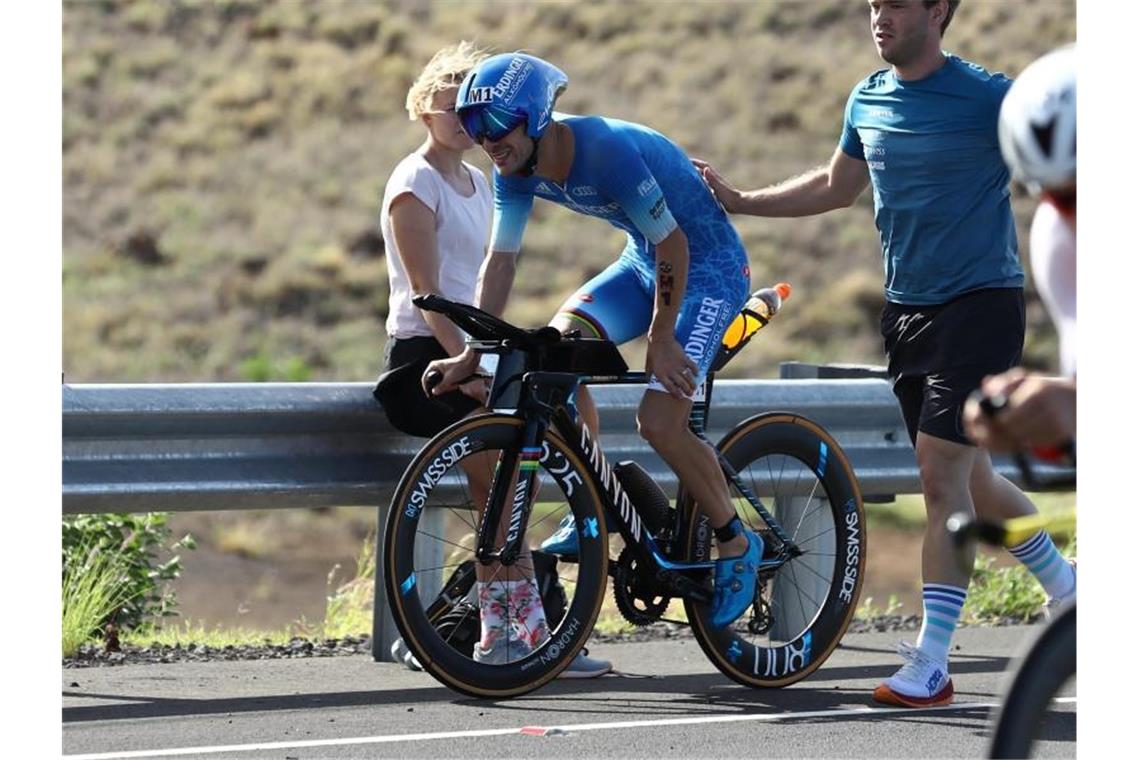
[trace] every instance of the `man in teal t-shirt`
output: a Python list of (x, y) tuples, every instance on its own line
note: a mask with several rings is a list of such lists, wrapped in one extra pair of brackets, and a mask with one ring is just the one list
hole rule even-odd
[[(997, 127), (1000, 105), (1012, 80), (942, 51), (942, 38), (960, 0), (869, 0), (872, 30), (878, 53), (890, 66), (859, 82), (848, 99), (841, 138), (829, 165), (774, 186), (750, 192), (738, 191), (705, 162), (694, 161), (728, 212), (771, 217), (802, 217), (852, 205), (869, 183), (873, 188), (876, 225), (880, 233), (886, 278), (881, 328), (888, 357), (888, 371), (916, 452), (928, 518), (922, 553), (923, 621), (916, 645), (902, 644), (903, 667), (873, 691), (875, 700), (915, 708), (952, 702), (953, 686), (948, 670), (948, 653), (970, 578), (957, 564), (945, 520), (955, 512), (974, 512), (992, 520), (1036, 513), (1033, 505), (1018, 488), (994, 471), (989, 455), (966, 439), (961, 424), (962, 405), (984, 377), (1005, 371), (1020, 362), (1025, 326), (1023, 281), (1008, 190), (1009, 175), (1001, 156)], [(1048, 588), (1070, 588), (1070, 569), (1044, 533), (1011, 550)]]

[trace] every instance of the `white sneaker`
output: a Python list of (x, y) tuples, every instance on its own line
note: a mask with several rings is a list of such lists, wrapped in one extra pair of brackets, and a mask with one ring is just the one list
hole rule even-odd
[(393, 660), (397, 662), (401, 662), (409, 669), (413, 671), (421, 671), (422, 667), (418, 661), (410, 651), (401, 636), (393, 642), (390, 650)]
[(483, 649), (481, 642), (476, 642), (473, 651), (473, 659), (477, 662), (496, 665), (505, 664), (521, 659), (529, 655), (534, 649), (522, 639), (501, 636), (494, 641), (489, 649)]
[(1075, 558), (1066, 560), (1073, 569), (1074, 583), (1072, 590), (1067, 594), (1049, 599), (1043, 606), (1044, 617), (1047, 622), (1051, 620), (1060, 610), (1064, 606), (1071, 600), (1075, 600), (1077, 591), (1076, 576), (1077, 562)]
[(594, 678), (609, 673), (612, 669), (612, 662), (605, 660), (588, 657), (588, 650), (584, 647), (566, 668), (559, 674), (557, 678)]
[(953, 685), (948, 673), (947, 663), (936, 660), (921, 650), (904, 642), (899, 642), (897, 651), (906, 661), (901, 669), (877, 687), (872, 694), (874, 700), (881, 703), (907, 707), (927, 707), (949, 704), (953, 697)]

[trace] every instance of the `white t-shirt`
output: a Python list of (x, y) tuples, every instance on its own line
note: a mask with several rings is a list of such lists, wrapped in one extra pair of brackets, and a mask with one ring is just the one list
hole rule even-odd
[(1076, 282), (1076, 244), (1075, 231), (1050, 203), (1041, 203), (1035, 213), (1030, 232), (1030, 258), (1034, 280), (1040, 295), (1056, 327), (1059, 336), (1060, 368), (1065, 375), (1075, 378), (1077, 369)]
[(389, 308), (386, 326), (389, 337), (402, 339), (433, 334), (422, 314), (411, 302), (412, 288), (391, 227), (389, 210), (393, 201), (408, 191), (434, 212), (439, 267), (438, 276), (440, 295), (452, 300), (473, 305), (479, 270), (488, 244), (491, 219), (491, 191), (487, 180), (479, 169), (464, 161), (463, 165), (471, 176), (475, 191), (468, 197), (461, 196), (421, 154), (413, 153), (402, 160), (393, 171), (386, 185), (382, 204), (380, 226), (385, 245), (390, 286)]

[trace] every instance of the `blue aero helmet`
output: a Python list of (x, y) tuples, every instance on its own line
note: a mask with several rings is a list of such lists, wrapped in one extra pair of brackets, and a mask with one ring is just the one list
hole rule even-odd
[(460, 86), (456, 104), (456, 112), (466, 133), (478, 144), (486, 138), (495, 141), (500, 140), (523, 122), (527, 123), (526, 132), (533, 140), (538, 140), (549, 125), (555, 100), (568, 84), (568, 76), (557, 67), (539, 58), (519, 52), (496, 55), (488, 58), (470, 71)]

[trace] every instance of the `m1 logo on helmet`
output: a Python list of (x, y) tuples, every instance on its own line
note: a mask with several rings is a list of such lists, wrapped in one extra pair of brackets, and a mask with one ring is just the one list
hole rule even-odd
[(487, 86), (482, 86), (478, 87), (472, 87), (469, 95), (468, 102), (472, 104), (484, 104), (493, 102), (494, 92), (494, 88)]

